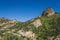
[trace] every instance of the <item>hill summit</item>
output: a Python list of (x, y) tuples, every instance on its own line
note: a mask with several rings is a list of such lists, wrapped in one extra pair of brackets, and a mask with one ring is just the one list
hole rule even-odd
[(48, 17), (54, 14), (55, 13), (53, 8), (46, 8), (43, 13), (42, 15), (48, 16)]

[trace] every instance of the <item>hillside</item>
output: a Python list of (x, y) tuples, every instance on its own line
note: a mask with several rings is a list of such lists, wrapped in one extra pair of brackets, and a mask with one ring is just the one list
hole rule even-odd
[(60, 40), (60, 13), (59, 12), (55, 12), (52, 8), (46, 8), (42, 13), (42, 15), (35, 18), (27, 21), (25, 22), (19, 22), (16, 20), (11, 20), (4, 18), (0, 18), (0, 40)]

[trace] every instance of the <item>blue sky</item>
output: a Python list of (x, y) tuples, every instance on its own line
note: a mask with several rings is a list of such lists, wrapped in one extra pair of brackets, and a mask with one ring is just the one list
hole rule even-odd
[(42, 14), (43, 10), (48, 7), (52, 7), (52, 8), (56, 10), (54, 11), (60, 12), (60, 0), (0, 0), (0, 17), (5, 17), (11, 19), (17, 19), (18, 21), (22, 21), (23, 22), (29, 20), (38, 16)]

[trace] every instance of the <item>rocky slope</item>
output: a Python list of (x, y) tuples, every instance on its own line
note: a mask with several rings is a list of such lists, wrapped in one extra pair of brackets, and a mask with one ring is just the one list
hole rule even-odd
[(44, 10), (41, 16), (39, 16), (33, 19), (29, 20), (25, 22), (19, 22), (15, 20), (9, 20), (5, 18), (0, 18), (0, 40), (60, 40), (60, 15), (57, 11), (56, 13), (52, 8), (48, 8)]

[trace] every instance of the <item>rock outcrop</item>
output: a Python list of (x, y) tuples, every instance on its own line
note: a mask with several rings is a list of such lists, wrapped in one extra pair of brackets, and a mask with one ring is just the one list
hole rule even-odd
[(42, 26), (41, 20), (40, 19), (36, 19), (33, 23), (30, 24), (32, 24), (36, 27)]
[(11, 27), (15, 25), (17, 21), (15, 20), (9, 20), (5, 18), (0, 18), (0, 26), (1, 28), (5, 28), (6, 30), (6, 28)]
[(23, 36), (27, 37), (33, 40), (37, 40), (36, 39), (35, 33), (34, 33), (31, 31), (26, 31), (26, 32), (23, 30), (19, 30), (18, 33)]
[(45, 9), (42, 15), (48, 16), (48, 17), (54, 14), (55, 13), (53, 9), (52, 8), (48, 8), (46, 9)]
[(5, 23), (9, 21), (8, 19), (2, 17), (1, 19), (0, 17), (0, 24)]

